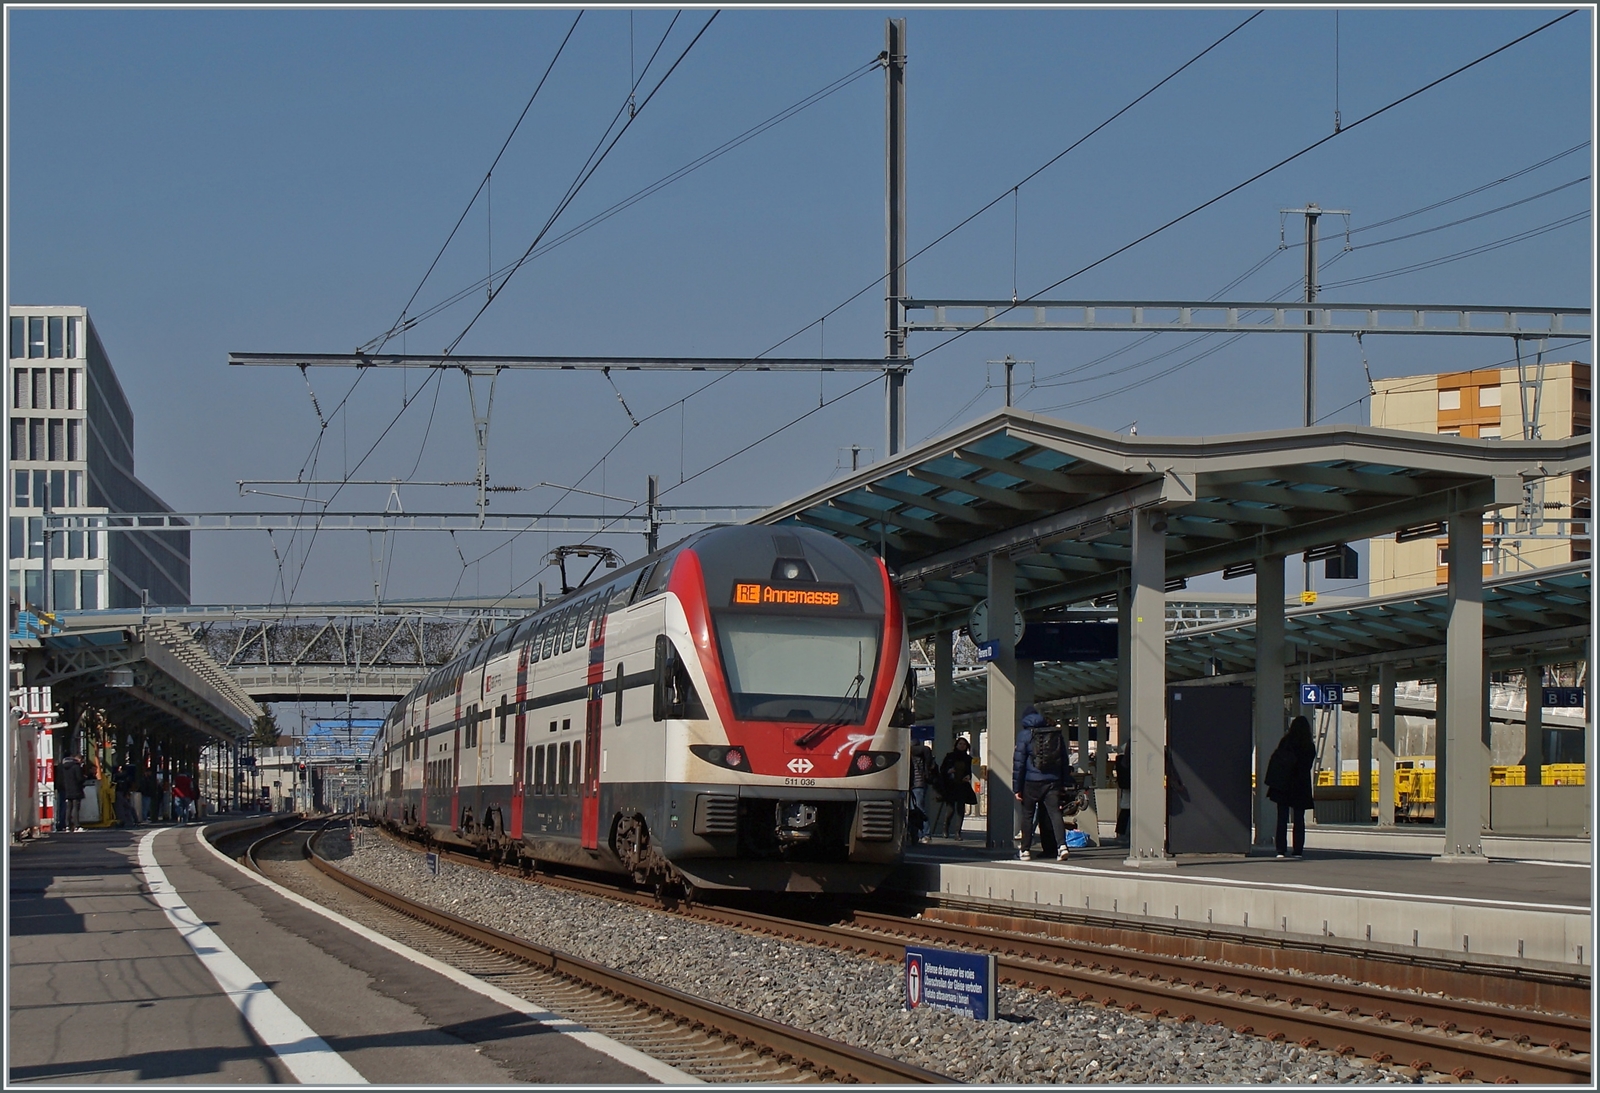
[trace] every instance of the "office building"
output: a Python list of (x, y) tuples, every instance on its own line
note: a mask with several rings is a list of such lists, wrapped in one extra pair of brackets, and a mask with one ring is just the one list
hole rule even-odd
[(77, 516), (173, 510), (134, 475), (134, 416), (95, 327), (84, 307), (11, 306), (7, 385), (10, 404), (8, 499), (8, 586), (11, 602), (36, 611), (136, 607), (142, 603), (179, 604), (190, 602), (190, 548), (188, 531), (145, 532), (63, 531), (50, 535), (47, 561), (43, 513)]
[[(1572, 361), (1501, 368), (1375, 380), (1369, 424), (1386, 428), (1493, 440), (1529, 437), (1555, 440), (1591, 432), (1592, 385), (1590, 364)], [(1530, 484), (1520, 509), (1503, 509), (1485, 524), (1484, 576), (1556, 565), (1591, 557), (1589, 532), (1591, 471)], [(1445, 538), (1426, 537), (1406, 542), (1383, 539), (1370, 542), (1370, 586), (1373, 596), (1430, 587), (1446, 583)]]

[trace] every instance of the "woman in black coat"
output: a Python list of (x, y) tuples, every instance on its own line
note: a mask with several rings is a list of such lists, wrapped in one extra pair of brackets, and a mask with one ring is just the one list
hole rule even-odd
[(1315, 763), (1316, 751), (1309, 721), (1303, 716), (1296, 716), (1269, 760), (1265, 779), (1269, 799), (1277, 804), (1277, 818), (1275, 839), (1277, 858), (1288, 858), (1288, 827), (1293, 823), (1293, 857), (1303, 857), (1305, 838), (1304, 810), (1313, 807), (1312, 769)]
[[(936, 819), (942, 814), (945, 838), (951, 837), (953, 827), (955, 841), (961, 841), (963, 824), (967, 806), (976, 804), (976, 797), (972, 789), (973, 763), (968, 740), (961, 735), (955, 739), (953, 747), (940, 764), (936, 786), (941, 803)], [(930, 825), (930, 833), (934, 828), (937, 823)]]

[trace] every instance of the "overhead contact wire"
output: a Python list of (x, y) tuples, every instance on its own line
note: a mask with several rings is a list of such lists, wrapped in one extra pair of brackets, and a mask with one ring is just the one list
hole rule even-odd
[[(598, 169), (612, 150), (698, 42), (719, 14), (721, 10), (714, 12), (637, 108), (598, 155), (592, 152), (589, 160), (543, 227), (521, 257), (503, 279), (500, 286), (501, 291), (529, 259), (535, 249), (553, 224)], [(480, 307), (457, 337), (450, 342), (445, 351), (446, 356), (456, 348), (492, 304), (492, 297)], [(664, 34), (658, 51), (667, 38)], [(641, 83), (645, 75), (641, 72)], [(648, 62), (644, 71), (650, 67)]]
[(925, 357), (992, 323), (1016, 308), (1032, 303), (1047, 293), (1124, 253), (1306, 155), (1330, 141), (1340, 138), (1362, 125), (1413, 99), (1529, 39), (1577, 13), (1573, 9), (1447, 73), (1375, 110), (1336, 132), (1328, 134), (1209, 199), (1010, 306), (996, 309), (995, 314), (974, 325), (956, 333), (918, 356)]
[(490, 179), (493, 173), (563, 52), (584, 13), (580, 10), (518, 117), (475, 192), (409, 298), (394, 325), (379, 338), (376, 349), (381, 350), (384, 344), (403, 329), (415, 323), (406, 322), (409, 310)]

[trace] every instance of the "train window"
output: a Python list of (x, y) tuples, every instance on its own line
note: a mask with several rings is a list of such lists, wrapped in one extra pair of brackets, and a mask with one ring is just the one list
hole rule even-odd
[(574, 645), (581, 648), (587, 643), (588, 628), (594, 597), (584, 599), (579, 605), (577, 612), (577, 620), (574, 626)]
[(578, 612), (576, 605), (567, 611), (563, 617), (561, 643), (559, 651), (564, 653), (573, 649)]
[[(503, 713), (498, 717), (499, 727), (499, 733), (498, 738), (500, 743), (506, 743), (507, 723), (507, 715)], [(501, 708), (504, 708), (507, 704), (507, 696), (503, 695), (500, 701)]]
[(562, 732), (570, 731), (571, 727), (571, 719), (563, 719), (561, 725)]
[(554, 640), (559, 629), (560, 611), (545, 620), (543, 628), (543, 654), (546, 659), (553, 655), (555, 646), (559, 642)]
[(560, 743), (556, 783), (558, 793), (566, 793), (568, 784), (571, 754), (571, 742)]
[(489, 645), (486, 659), (493, 659), (503, 655), (511, 645), (515, 634), (515, 628), (507, 626), (500, 631)]
[(674, 554), (657, 562), (644, 586), (642, 596), (647, 597), (655, 594), (664, 588), (670, 576), (676, 554)]
[(574, 741), (572, 748), (573, 752), (572, 756), (571, 785), (574, 791), (581, 792), (584, 781), (584, 776), (582, 766), (582, 743)]
[(645, 594), (644, 590), (653, 572), (656, 563), (652, 563), (640, 571), (630, 597), (630, 602), (642, 599)]
[(541, 746), (533, 750), (534, 758), (534, 783), (536, 787), (536, 792), (540, 793), (544, 792), (546, 769), (546, 746)]
[(655, 676), (652, 706), (653, 721), (684, 718), (704, 718), (706, 713), (686, 668), (675, 646), (667, 635), (658, 635), (656, 639)]
[(632, 593), (633, 582), (623, 581), (613, 586), (608, 592), (606, 612), (618, 610), (628, 603)]
[(615, 705), (614, 722), (618, 727), (623, 723), (624, 666), (620, 661), (616, 667), (615, 680)]

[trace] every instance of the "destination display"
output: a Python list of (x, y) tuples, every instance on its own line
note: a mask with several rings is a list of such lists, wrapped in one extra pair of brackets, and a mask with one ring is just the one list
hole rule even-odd
[(789, 586), (773, 584), (769, 582), (741, 582), (734, 583), (732, 602), (735, 606), (777, 607), (800, 607), (855, 611), (855, 598), (849, 586)]

